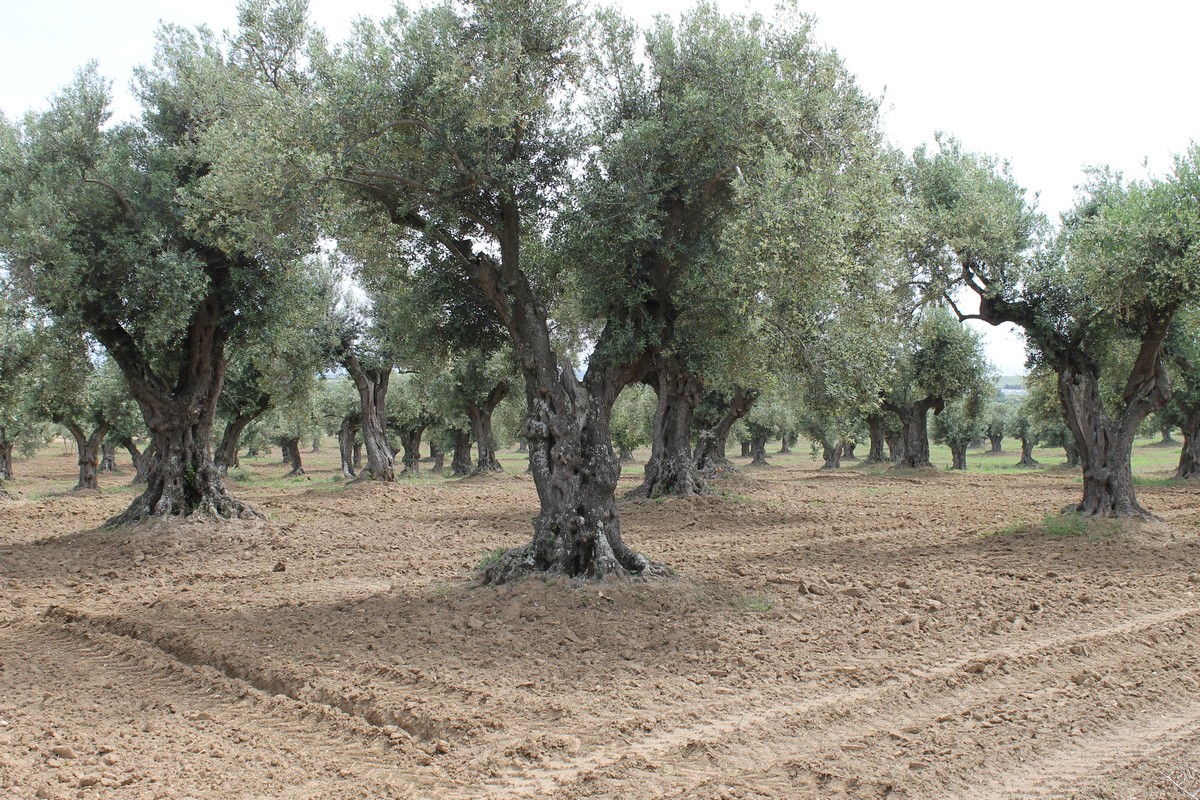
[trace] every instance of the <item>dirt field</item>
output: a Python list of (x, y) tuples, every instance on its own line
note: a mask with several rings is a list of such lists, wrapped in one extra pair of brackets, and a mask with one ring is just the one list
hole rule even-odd
[[(1166, 522), (1063, 536), (1040, 530), (1044, 514), (1078, 498), (1076, 473), (818, 473), (805, 454), (725, 481), (718, 496), (686, 501), (624, 503), (627, 541), (679, 573), (671, 581), (592, 584), (533, 580), (498, 588), (472, 588), (469, 571), (487, 550), (524, 542), (535, 506), (532, 482), (517, 470), (493, 479), (341, 487), (318, 455), (310, 478), (234, 487), (271, 517), (266, 523), (170, 524), (110, 533), (94, 528), (130, 501), (128, 465), (90, 497), (56, 493), (71, 483), (74, 459), (60, 450), (17, 464), (16, 501), (0, 502), (0, 797), (27, 798), (843, 798), (1187, 798), (1200, 788), (1200, 500), (1194, 487), (1142, 485), (1139, 497)], [(259, 478), (278, 477), (284, 469), (264, 461), (251, 468)]]

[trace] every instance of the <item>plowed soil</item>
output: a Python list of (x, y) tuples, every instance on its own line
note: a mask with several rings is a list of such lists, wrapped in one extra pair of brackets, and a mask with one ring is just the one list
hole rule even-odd
[[(128, 472), (105, 476), (101, 494), (38, 493), (16, 480), (17, 500), (0, 502), (0, 797), (27, 798), (904, 798), (1187, 798), (1200, 790), (1200, 500), (1192, 486), (1142, 486), (1138, 497), (1164, 522), (1092, 528), (1069, 536), (1043, 530), (1043, 516), (1079, 498), (1077, 473), (818, 472), (806, 456), (725, 479), (716, 495), (690, 500), (624, 502), (621, 513), (627, 542), (678, 574), (657, 582), (526, 581), (493, 589), (473, 586), (470, 571), (486, 551), (524, 542), (537, 504), (531, 480), (516, 470), (492, 478), (343, 487), (318, 470), (308, 479), (232, 488), (270, 517), (262, 523), (169, 522), (110, 532), (96, 527), (129, 503)], [(75, 459), (48, 454), (16, 465), (26, 477), (69, 482)]]

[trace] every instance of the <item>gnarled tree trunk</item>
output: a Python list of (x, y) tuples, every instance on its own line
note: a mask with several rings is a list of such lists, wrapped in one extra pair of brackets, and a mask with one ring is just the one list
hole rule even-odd
[(13, 478), (12, 463), (12, 453), (14, 445), (12, 441), (0, 438), (0, 480), (9, 480)]
[(987, 437), (990, 443), (991, 448), (990, 452), (995, 453), (1002, 453), (1002, 448), (1003, 436), (1001, 435), (988, 434)]
[(73, 421), (65, 421), (61, 418), (54, 420), (67, 428), (70, 432), (75, 441), (78, 453), (79, 481), (72, 491), (91, 490), (98, 490), (98, 467), (102, 442), (109, 429), (108, 424), (100, 423), (90, 436), (85, 431), (80, 425)]
[(469, 475), (472, 469), (471, 450), (471, 435), (469, 431), (461, 429), (456, 429), (454, 450), (451, 465), (452, 476), (461, 477)]
[(466, 412), (471, 424), (472, 433), (475, 440), (478, 454), (473, 473), (479, 475), (502, 471), (502, 467), (495, 453), (495, 443), (492, 431), (492, 416), (495, 409), (508, 394), (510, 387), (508, 381), (501, 381), (490, 390), (488, 395), (482, 404), (474, 401), (468, 401), (465, 405)]
[(194, 312), (181, 351), (187, 355), (187, 368), (181, 371), (178, 385), (171, 385), (157, 376), (122, 328), (104, 328), (93, 331), (119, 365), (142, 414), (153, 441), (153, 453), (148, 449), (142, 459), (146, 464), (146, 489), (126, 511), (105, 523), (110, 526), (139, 521), (153, 516), (205, 514), (217, 518), (262, 518), (257, 512), (229, 495), (211, 459), (211, 435), (215, 412), (225, 373), (224, 347), (226, 334), (221, 324), (222, 309), (218, 295), (214, 291)]
[(841, 445), (841, 458), (848, 460), (858, 460), (855, 454), (857, 444), (851, 441), (849, 442), (843, 442)]
[(952, 455), (952, 469), (957, 470), (967, 470), (967, 451), (969, 442), (950, 442), (949, 445)]
[(224, 476), (230, 468), (238, 468), (240, 464), (238, 456), (240, 437), (247, 426), (262, 416), (269, 409), (270, 399), (265, 393), (261, 393), (254, 405), (233, 419), (227, 422), (219, 444), (214, 454), (213, 462), (219, 473)]
[(721, 418), (712, 428), (699, 432), (693, 458), (696, 467), (703, 475), (710, 476), (729, 464), (726, 454), (726, 444), (728, 435), (734, 424), (748, 413), (759, 394), (758, 390), (744, 389), (740, 386), (735, 386), (732, 401)]
[(750, 445), (751, 459), (749, 466), (754, 467), (769, 466), (766, 456), (766, 447), (769, 437), (769, 431), (763, 430), (754, 430), (752, 434)]
[(112, 472), (115, 471), (115, 445), (106, 441), (101, 444), (101, 448), (100, 471)]
[(658, 401), (654, 419), (651, 455), (645, 466), (642, 485), (630, 492), (630, 496), (652, 497), (667, 496), (685, 497), (703, 493), (707, 490), (705, 479), (697, 468), (692, 452), (691, 437), (695, 409), (701, 398), (702, 384), (699, 378), (688, 370), (675, 357), (661, 354), (656, 360), (654, 370), (643, 379), (656, 391)]
[(403, 466), (402, 477), (417, 477), (420, 472), (420, 449), (421, 439), (427, 423), (422, 420), (400, 429), (401, 437), (401, 445), (403, 452)]
[(927, 397), (908, 405), (885, 403), (884, 407), (898, 416), (903, 427), (902, 439), (903, 443), (902, 453), (896, 465), (903, 468), (931, 468), (928, 429), (928, 413), (931, 408), (938, 414), (944, 406), (938, 398)]
[(1200, 477), (1200, 408), (1194, 408), (1189, 411), (1180, 427), (1183, 443), (1179, 461), (1175, 475), (1177, 478), (1192, 479)]
[(346, 368), (359, 392), (362, 412), (360, 419), (363, 442), (367, 455), (366, 471), (361, 477), (387, 482), (395, 480), (394, 453), (386, 437), (386, 412), (385, 401), (392, 369), (391, 365), (372, 369), (365, 368), (356, 356), (347, 353), (342, 359), (342, 364)]
[(836, 443), (823, 439), (821, 440), (823, 460), (822, 470), (828, 470), (839, 469), (841, 465), (841, 448)]
[(126, 437), (121, 443), (129, 453), (135, 470), (135, 474), (130, 485), (137, 485), (145, 483), (147, 478), (148, 464), (148, 456), (152, 455), (154, 448), (152, 441), (145, 451), (139, 451), (132, 438)]
[(287, 477), (296, 476), (301, 476), (305, 474), (303, 466), (300, 448), (300, 436), (290, 436), (282, 438), (280, 442), (281, 448), (285, 454), (285, 461), (292, 467)]
[(743, 458), (750, 458), (753, 456), (752, 445), (752, 439), (744, 439), (739, 441), (741, 450), (740, 455)]
[(1030, 436), (1023, 436), (1021, 439), (1021, 450), (1022, 454), (1021, 459), (1016, 466), (1018, 467), (1035, 469), (1042, 467), (1041, 463), (1034, 459), (1032, 453), (1037, 441)]
[(885, 427), (883, 417), (876, 415), (867, 417), (867, 423), (870, 441), (870, 447), (864, 463), (870, 464), (883, 463), (886, 459), (884, 452), (886, 441)]
[(354, 452), (358, 427), (355, 416), (344, 418), (339, 428), (337, 435), (342, 475), (347, 479), (353, 479), (356, 475), (354, 460)]
[(1140, 423), (1170, 398), (1170, 385), (1160, 358), (1161, 336), (1156, 344), (1152, 341), (1144, 341), (1123, 395), (1124, 411), (1116, 421), (1110, 417), (1103, 403), (1097, 369), (1088, 364), (1069, 364), (1059, 372), (1058, 387), (1066, 422), (1073, 435), (1080, 456), (1084, 486), (1083, 498), (1076, 508), (1082, 515), (1098, 517), (1153, 517), (1137, 501), (1133, 483), (1131, 461), (1132, 447)]

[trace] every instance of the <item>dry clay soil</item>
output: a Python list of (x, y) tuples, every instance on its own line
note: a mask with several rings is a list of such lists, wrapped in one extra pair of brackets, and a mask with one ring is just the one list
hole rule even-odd
[[(1139, 498), (1165, 521), (1066, 537), (1016, 528), (1078, 498), (1077, 473), (1053, 470), (1032, 474), (818, 472), (805, 458), (725, 480), (718, 494), (691, 500), (622, 502), (626, 540), (678, 574), (662, 581), (589, 583), (533, 579), (499, 587), (472, 586), (469, 572), (485, 550), (526, 541), (537, 500), (527, 476), (341, 487), (325, 478), (234, 490), (268, 514), (265, 523), (172, 522), (106, 532), (96, 527), (129, 502), (128, 473), (106, 476), (102, 494), (62, 494), (0, 502), (0, 798), (858, 798), (1194, 798), (1200, 761), (1200, 500), (1194, 487), (1142, 486)], [(19, 469), (68, 478), (75, 459), (42, 455)]]

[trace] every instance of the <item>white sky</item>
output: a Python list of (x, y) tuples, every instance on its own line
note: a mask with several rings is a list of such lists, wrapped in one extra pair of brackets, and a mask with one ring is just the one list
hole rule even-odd
[[(1134, 177), (1169, 170), (1172, 156), (1200, 136), (1200, 44), (1200, 3), (1152, 0), (1137, 3), (1012, 0), (1001, 4), (938, 0), (801, 0), (800, 7), (818, 17), (817, 37), (838, 51), (866, 91), (885, 98), (885, 128), (892, 141), (908, 150), (942, 130), (961, 139), (965, 147), (1011, 159), (1015, 175), (1028, 190), (1040, 192), (1040, 207), (1053, 216), (1070, 206), (1085, 165), (1107, 163)], [(134, 65), (151, 60), (154, 31), (160, 19), (187, 25), (206, 23), (219, 31), (234, 26), (236, 0), (120, 0), (116, 2), (0, 0), (0, 110), (11, 119), (31, 108), (41, 108), (86, 60), (95, 58), (119, 91), (127, 86)], [(354, 17), (385, 15), (393, 5), (385, 0), (310, 0), (312, 16), (334, 42), (345, 37)], [(1023, 371), (1023, 352), (1015, 335), (989, 331), (988, 354), (1004, 375)], [(659, 12), (673, 13), (692, 4), (683, 0), (621, 0), (628, 13), (645, 21)], [(756, 0), (720, 0), (726, 10), (769, 12), (773, 4)], [(123, 115), (133, 111), (128, 98), (118, 108)]]

